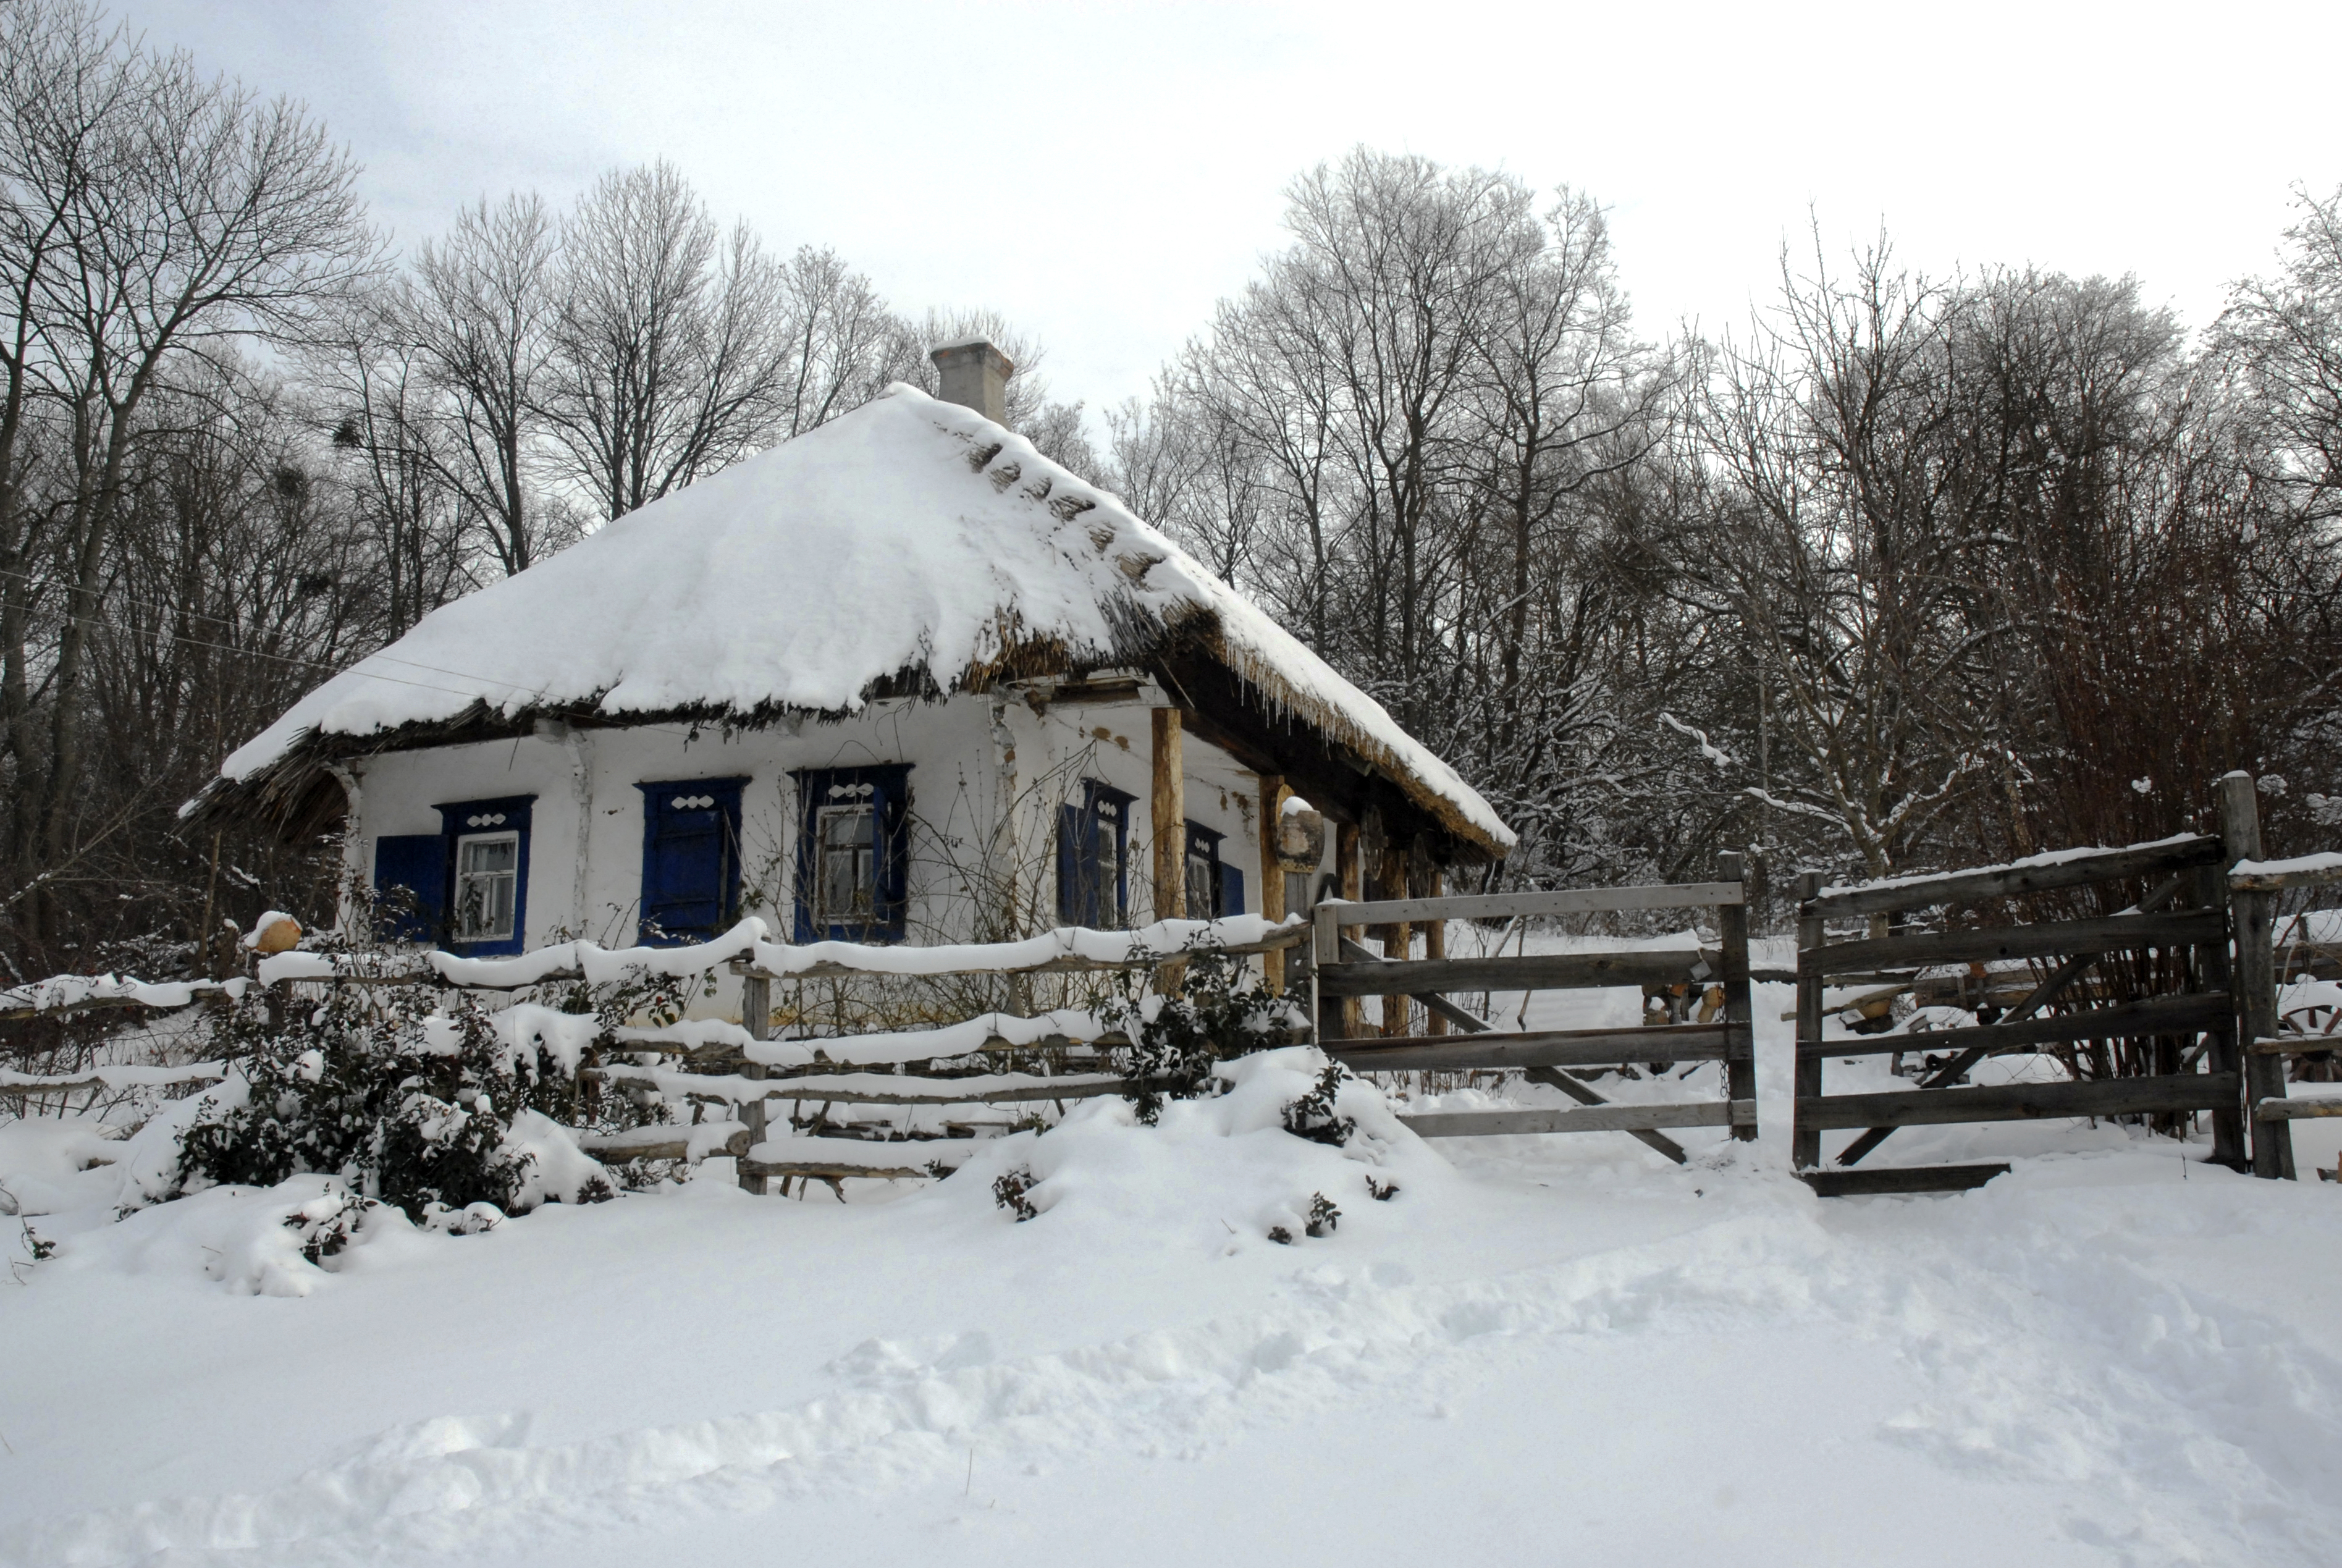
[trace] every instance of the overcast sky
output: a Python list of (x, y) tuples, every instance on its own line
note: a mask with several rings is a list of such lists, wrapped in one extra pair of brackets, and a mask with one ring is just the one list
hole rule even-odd
[(525, 185), (564, 203), (606, 166), (670, 157), (725, 218), (744, 215), (776, 245), (828, 244), (871, 275), (896, 307), (993, 305), (1046, 343), (1054, 393), (1099, 404), (1143, 391), (1152, 371), (1279, 242), (1280, 189), (1295, 173), (1357, 144), (1506, 168), (1538, 186), (1571, 182), (1611, 205), (1621, 268), (1646, 332), (1736, 325), (1775, 286), (1784, 236), (1802, 246), (1809, 209), (1837, 250), (1887, 225), (1905, 259), (1929, 269), (2005, 261), (2141, 276), (2147, 295), (2202, 325), (2234, 276), (2267, 268), (2296, 183), (2324, 193), (2342, 182), (2342, 127), (2331, 92), (2342, 5), (964, 5), (372, 0), (122, 0), (117, 14), (259, 88), (304, 98), (365, 165), (364, 187), (379, 219), (404, 243), (434, 233), (463, 201)]

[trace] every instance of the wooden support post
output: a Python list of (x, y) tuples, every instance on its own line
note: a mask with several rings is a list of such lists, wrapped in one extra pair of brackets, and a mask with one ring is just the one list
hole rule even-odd
[[(752, 1039), (760, 1041), (771, 1038), (770, 980), (754, 974), (743, 979), (743, 1023)], [(766, 1130), (766, 1102), (758, 1100), (742, 1104), (741, 1117), (751, 1150), (765, 1141)], [(742, 1190), (758, 1195), (766, 1194), (768, 1179), (764, 1174), (741, 1174), (737, 1180)], [(751, 1081), (765, 1080), (767, 1071), (766, 1064), (750, 1060), (741, 1067), (741, 1076)]]
[[(1151, 761), (1150, 822), (1153, 854), (1153, 915), (1157, 921), (1186, 916), (1186, 832), (1184, 802), (1184, 735), (1182, 714), (1177, 707), (1160, 707), (1151, 711)], [(1186, 965), (1176, 961), (1160, 965), (1154, 973), (1157, 993), (1168, 996), (1178, 992)]]
[[(1734, 1033), (1725, 1073), (1727, 1100), (1755, 1102), (1756, 1088), (1746, 904), (1743, 902), (1716, 906), (1722, 962), (1721, 984), (1725, 994), (1724, 1021)], [(1719, 879), (1727, 882), (1745, 882), (1743, 855), (1728, 852), (1719, 855)], [(1743, 1141), (1753, 1141), (1758, 1134), (1755, 1125), (1735, 1123), (1731, 1136)]]
[[(1356, 823), (1337, 823), (1336, 859), (1339, 897), (1355, 902), (1363, 901), (1363, 876), (1360, 848), (1360, 828)], [(1361, 1001), (1356, 997), (1344, 997), (1339, 1004), (1341, 1012), (1338, 1037), (1355, 1037), (1362, 1032), (1363, 1015)], [(1341, 928), (1341, 936), (1355, 941), (1363, 939), (1363, 927), (1346, 926)]]
[[(2241, 1172), (2251, 1166), (2242, 1106), (2210, 1112), (2214, 1143), (2210, 1161)], [(2242, 1073), (2242, 1064), (2234, 1007), (2221, 1022), (2205, 1034), (2208, 1068), (2213, 1073)], [(2207, 990), (2234, 994), (2230, 951), (2226, 940), (2199, 944), (2196, 950), (2201, 984)], [(2224, 909), (2227, 897), (2227, 866), (2215, 864), (2196, 868), (2189, 873), (2198, 907)]]
[(1334, 907), (1321, 903), (1313, 908), (1313, 946), (1311, 969), (1312, 1016), (1316, 1021), (1319, 1044), (1347, 1037), (1347, 1000), (1325, 997), (1319, 985), (1327, 965), (1344, 961), (1341, 933)]
[[(1800, 873), (1798, 887), (1800, 905), (1797, 931), (1797, 1038), (1799, 1048), (1793, 1072), (1793, 1095), (1798, 1102), (1823, 1094), (1823, 1060), (1819, 1053), (1807, 1053), (1803, 1047), (1822, 1043), (1824, 976), (1814, 966), (1816, 954), (1825, 944), (1825, 920), (1811, 910), (1810, 901), (1817, 896), (1824, 883), (1819, 872)], [(1811, 1169), (1820, 1163), (1820, 1135), (1793, 1114), (1792, 1159), (1795, 1169)]]
[(1153, 915), (1157, 921), (1185, 916), (1186, 841), (1184, 795), (1183, 724), (1181, 711), (1174, 706), (1152, 709), (1150, 817), (1153, 849)]
[[(2246, 1047), (2244, 1061), (2245, 1104), (2248, 1111), (2264, 1099), (2283, 1099), (2287, 1094), (2283, 1059), (2249, 1051), (2250, 1043), (2277, 1034), (2277, 1011), (2273, 946), (2275, 894), (2231, 889), (2228, 897), (2234, 956), (2232, 982), (2237, 1005), (2239, 1038)], [(2255, 781), (2249, 774), (2239, 771), (2225, 774), (2217, 781), (2225, 864), (2259, 858), (2262, 850)], [(2294, 1179), (2295, 1171), (2289, 1123), (2250, 1116), (2253, 1172), (2265, 1179)]]
[[(1285, 789), (1282, 775), (1265, 774), (1259, 775), (1258, 861), (1260, 889), (1260, 914), (1270, 923), (1281, 922), (1286, 916), (1286, 879), (1276, 854), (1277, 834)], [(1266, 988), (1272, 994), (1281, 994), (1285, 987), (1286, 956), (1281, 949), (1263, 955), (1263, 978)]]
[[(1384, 897), (1402, 897), (1413, 894), (1409, 883), (1409, 855), (1406, 848), (1395, 842), (1386, 843), (1378, 873)], [(1411, 1004), (1406, 997), (1401, 995), (1382, 997), (1382, 1034), (1401, 1038), (1411, 1034)], [(1399, 921), (1385, 926), (1384, 957), (1396, 961), (1406, 961), (1412, 956), (1412, 924)]]

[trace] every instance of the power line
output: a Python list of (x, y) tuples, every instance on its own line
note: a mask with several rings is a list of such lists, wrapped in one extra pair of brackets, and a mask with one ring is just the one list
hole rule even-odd
[[(523, 694), (527, 688), (500, 678), (398, 659), (378, 652), (347, 666), (255, 648), (248, 648), (161, 629), (137, 627), (104, 616), (59, 611), (61, 618), (89, 626), (105, 628), (133, 636), (154, 636), (185, 645), (243, 657), (259, 657), (326, 673), (329, 677), (347, 674), (484, 702), (489, 700), (485, 693), (404, 678), (357, 667), (369, 660), (384, 659), (415, 669), (503, 687)], [(614, 715), (574, 703), (536, 704), (556, 714), (609, 719)], [(694, 733), (642, 722), (627, 727), (689, 740)], [(156, 608), (178, 608), (133, 596), (131, 601)], [(0, 574), (34, 582), (26, 574), (0, 569)], [(207, 615), (199, 618), (220, 621), (225, 618)]]

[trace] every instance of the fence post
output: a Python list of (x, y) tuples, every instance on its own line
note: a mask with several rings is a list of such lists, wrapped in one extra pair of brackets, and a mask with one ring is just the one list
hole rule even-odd
[(1817, 1049), (1823, 1041), (1823, 976), (1815, 955), (1825, 944), (1825, 921), (1809, 907), (1824, 884), (1820, 873), (1801, 872), (1798, 882), (1799, 913), (1797, 926), (1797, 1053), (1793, 1074), (1792, 1161), (1797, 1169), (1813, 1168), (1820, 1164), (1820, 1136), (1818, 1129), (1808, 1129), (1796, 1107), (1807, 1099), (1818, 1098), (1823, 1093), (1823, 1059)]
[[(2233, 984), (2237, 1022), (2237, 1048), (2242, 1056), (2245, 1118), (2250, 1124), (2253, 1174), (2266, 1179), (2294, 1179), (2295, 1171), (2289, 1123), (2257, 1119), (2257, 1109), (2260, 1101), (2287, 1097), (2285, 1059), (2254, 1053), (2253, 1043), (2277, 1034), (2277, 1017), (2273, 944), (2276, 894), (2229, 889), (2227, 898), (2235, 951)], [(2255, 781), (2247, 772), (2231, 771), (2217, 781), (2223, 842), (2224, 874), (2238, 861), (2258, 859), (2261, 846)]]
[[(770, 1039), (770, 980), (761, 975), (749, 975), (743, 980), (743, 1022), (753, 1041)], [(741, 1104), (741, 1120), (747, 1130), (750, 1150), (765, 1141), (767, 1114), (766, 1102), (760, 1099)], [(759, 1195), (766, 1194), (766, 1176), (744, 1173), (737, 1178), (742, 1190)], [(741, 1076), (753, 1082), (766, 1079), (767, 1072), (766, 1064), (750, 1060), (742, 1066)]]
[[(1743, 884), (1743, 903), (1717, 906), (1717, 915), (1723, 967), (1722, 984), (1725, 995), (1724, 1020), (1727, 1026), (1726, 1098), (1730, 1101), (1755, 1101), (1756, 1077), (1744, 861), (1741, 854), (1727, 851), (1718, 856), (1721, 880)], [(1758, 1135), (1755, 1124), (1734, 1123), (1732, 1137), (1751, 1142)]]
[(1327, 965), (1340, 962), (1340, 930), (1335, 905), (1321, 902), (1313, 910), (1313, 944), (1311, 974), (1313, 1016), (1316, 1020), (1318, 1044), (1347, 1037), (1345, 1000), (1325, 998), (1319, 983)]
[[(2222, 1023), (2207, 1032), (2207, 1066), (2209, 1073), (2242, 1073), (2234, 1006), (2234, 979), (2227, 940), (2224, 938), (2197, 947), (2203, 982), (2207, 989), (2230, 994), (2230, 1012)], [(2239, 1172), (2249, 1170), (2251, 1163), (2240, 1104), (2210, 1112), (2214, 1144), (2210, 1161)], [(2207, 910), (2227, 910), (2227, 865), (2200, 866), (2194, 874), (2197, 904)]]

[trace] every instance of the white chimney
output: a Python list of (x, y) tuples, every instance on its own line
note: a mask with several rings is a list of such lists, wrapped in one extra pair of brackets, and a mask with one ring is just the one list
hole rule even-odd
[(940, 374), (940, 399), (971, 408), (996, 423), (1006, 424), (1005, 384), (1014, 369), (1013, 364), (987, 340), (980, 336), (936, 346), (930, 355)]

